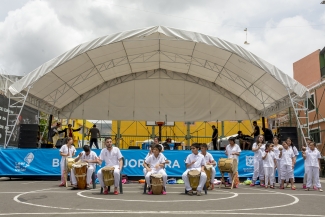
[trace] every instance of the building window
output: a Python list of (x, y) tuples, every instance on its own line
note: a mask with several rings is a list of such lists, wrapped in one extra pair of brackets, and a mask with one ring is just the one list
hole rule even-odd
[(320, 135), (320, 129), (313, 129), (309, 131), (310, 135), (310, 136), (313, 140), (315, 143), (319, 143), (321, 142)]
[[(309, 99), (308, 97), (308, 111), (311, 111), (315, 109), (315, 100), (313, 99), (315, 99), (314, 95), (315, 97), (314, 92)], [(305, 102), (305, 106), (307, 106), (307, 99)]]

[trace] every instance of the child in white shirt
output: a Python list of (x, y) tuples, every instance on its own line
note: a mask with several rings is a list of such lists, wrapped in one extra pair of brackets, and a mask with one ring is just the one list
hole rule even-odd
[(265, 147), (266, 151), (262, 153), (263, 167), (264, 167), (265, 179), (265, 188), (268, 188), (269, 181), (270, 179), (270, 188), (274, 189), (274, 167), (275, 169), (277, 164), (275, 155), (273, 151), (273, 144), (267, 143)]
[(307, 185), (305, 190), (308, 191), (312, 185), (312, 181), (313, 179), (315, 183), (314, 183), (321, 193), (323, 191), (321, 187), (320, 181), (319, 178), (320, 160), (321, 156), (319, 151), (316, 148), (316, 146), (314, 142), (310, 142), (309, 145), (309, 150), (303, 152), (303, 157), (305, 160), (305, 165), (307, 168), (308, 173), (307, 176)]
[(252, 151), (254, 152), (254, 170), (251, 187), (255, 186), (255, 182), (256, 182), (258, 176), (259, 176), (260, 184), (261, 187), (264, 187), (264, 170), (263, 165), (262, 154), (265, 150), (265, 142), (264, 137), (263, 135), (259, 135), (256, 140), (252, 147)]
[[(147, 171), (148, 171), (145, 176), (146, 181), (149, 185), (150, 181), (150, 176), (153, 174), (161, 174), (163, 179), (163, 186), (164, 188), (162, 192), (163, 195), (167, 195), (166, 194), (165, 188), (167, 180), (167, 175), (164, 169), (165, 163), (165, 157), (160, 153), (162, 149), (160, 145), (158, 144), (152, 148), (152, 154), (145, 160), (145, 164), (144, 165)], [(149, 195), (153, 194), (152, 189), (148, 192)]]
[[(226, 148), (225, 153), (226, 154), (228, 158), (233, 158), (237, 160), (237, 166), (239, 165), (239, 161), (238, 163), (240, 153), (241, 151), (240, 147), (236, 144), (235, 143), (235, 139), (234, 137), (230, 137), (228, 140), (229, 144)], [(234, 174), (229, 173), (229, 184), (231, 184), (233, 180), (232, 179), (232, 175)], [(236, 184), (235, 188), (239, 187)]]
[(288, 177), (291, 183), (291, 188), (292, 190), (296, 190), (295, 186), (293, 184), (293, 177), (294, 179), (293, 171), (295, 164), (295, 156), (292, 149), (291, 149), (285, 141), (283, 141), (282, 145), (284, 149), (280, 151), (279, 159), (280, 157), (281, 159), (281, 184), (280, 189), (284, 189), (284, 182), (286, 178), (287, 177)]
[(273, 151), (275, 155), (276, 161), (276, 167), (274, 169), (274, 181), (273, 188), (276, 181), (275, 177), (276, 171), (277, 169), (278, 177), (278, 183), (281, 183), (281, 159), (279, 158), (280, 152), (282, 149), (283, 151), (283, 146), (280, 144), (278, 144), (279, 140), (277, 136), (274, 136), (273, 139)]
[(66, 161), (68, 157), (73, 157), (75, 154), (76, 150), (74, 146), (73, 145), (73, 139), (70, 137), (68, 137), (67, 140), (67, 144), (63, 145), (60, 149), (61, 160), (60, 164), (61, 172), (61, 184), (58, 186), (62, 187), (66, 185), (66, 175), (67, 177), (66, 164), (67, 163)]
[(204, 169), (205, 163), (206, 163), (203, 155), (199, 154), (198, 150), (200, 148), (199, 144), (195, 143), (191, 145), (191, 148), (192, 154), (188, 155), (185, 162), (187, 170), (182, 174), (182, 178), (184, 182), (186, 190), (187, 192), (188, 190), (188, 194), (192, 196), (193, 195), (193, 191), (189, 181), (188, 174), (189, 170), (197, 170), (201, 172), (200, 175), (200, 179), (199, 184), (197, 188), (197, 196), (201, 196), (201, 192), (206, 182), (207, 177)]

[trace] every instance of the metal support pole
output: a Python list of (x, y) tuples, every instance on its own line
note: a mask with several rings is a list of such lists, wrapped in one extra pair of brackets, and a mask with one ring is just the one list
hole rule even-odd
[(117, 128), (116, 143), (116, 147), (121, 148), (119, 147), (120, 143), (120, 135), (121, 137), (120, 132), (121, 122), (119, 119), (117, 122)]
[(262, 129), (265, 128), (265, 117), (262, 117)]
[(292, 127), (292, 118), (291, 113), (291, 109), (289, 106), (289, 126)]
[(83, 119), (82, 132), (82, 148), (84, 145), (85, 131), (85, 119)]
[(186, 123), (187, 127), (187, 133), (186, 137), (187, 141), (187, 147), (189, 148), (191, 144), (190, 145), (191, 140), (190, 127), (190, 122), (188, 122)]
[(224, 132), (224, 121), (221, 121), (221, 131), (222, 129), (221, 134), (220, 138), (221, 138), (225, 137)]
[[(152, 140), (155, 136), (155, 126), (152, 126), (152, 131), (151, 138)], [(149, 142), (149, 141), (148, 140), (148, 142)]]

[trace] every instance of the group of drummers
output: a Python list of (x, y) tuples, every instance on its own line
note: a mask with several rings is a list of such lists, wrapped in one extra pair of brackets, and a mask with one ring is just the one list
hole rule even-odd
[[(67, 176), (69, 172), (72, 186), (72, 190), (79, 189), (89, 189), (95, 169), (97, 164), (101, 165), (104, 160), (105, 166), (97, 172), (97, 177), (103, 190), (104, 195), (109, 193), (110, 186), (114, 185), (114, 194), (119, 195), (118, 188), (120, 184), (120, 172), (123, 166), (123, 157), (119, 148), (112, 146), (112, 138), (109, 137), (104, 140), (106, 148), (102, 149), (99, 157), (92, 151), (88, 145), (83, 146), (83, 151), (75, 158), (71, 158), (75, 155), (76, 149), (74, 148), (72, 138), (67, 138), (67, 144), (63, 145), (60, 150), (61, 160), (61, 182), (60, 186), (67, 186)], [(290, 180), (292, 189), (295, 190), (293, 172), (295, 161), (295, 146), (288, 144), (288, 140), (279, 145), (277, 136), (273, 138), (273, 143), (265, 143), (263, 135), (259, 135), (252, 147), (254, 154), (254, 169), (253, 180), (251, 186), (253, 187), (258, 176), (262, 187), (267, 187), (270, 183), (270, 188), (274, 188), (275, 180), (275, 172), (277, 169), (281, 189), (284, 189), (284, 182), (287, 178), (287, 186)], [(185, 160), (186, 170), (182, 175), (185, 186), (185, 192), (189, 195), (193, 195), (196, 191), (196, 195), (200, 196), (203, 189), (214, 189), (214, 183), (216, 162), (211, 154), (207, 152), (208, 148), (206, 144), (201, 144), (195, 143), (191, 145), (191, 152)], [(159, 139), (155, 138), (149, 152), (145, 158), (143, 171), (146, 182), (149, 188), (148, 194), (166, 194), (166, 189), (167, 177), (165, 166), (169, 162), (163, 154), (163, 146), (159, 143)], [(222, 176), (222, 183), (225, 183), (223, 177), (223, 172), (228, 172), (229, 176), (228, 185), (238, 187), (238, 176), (237, 169), (238, 161), (241, 150), (239, 146), (235, 142), (235, 137), (229, 137), (229, 143), (226, 147), (225, 152), (227, 158), (220, 158), (218, 162), (218, 166)], [(305, 160), (305, 179), (307, 182), (306, 190), (310, 189), (312, 185), (320, 191), (322, 191), (319, 179), (319, 162), (320, 154), (312, 141), (308, 140), (309, 142), (303, 152), (303, 156)]]

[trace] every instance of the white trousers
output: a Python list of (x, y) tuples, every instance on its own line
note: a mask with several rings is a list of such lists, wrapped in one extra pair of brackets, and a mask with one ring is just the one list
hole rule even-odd
[(276, 160), (277, 162), (277, 168), (274, 168), (274, 179), (273, 183), (276, 183), (276, 180), (275, 175), (277, 170), (278, 178), (278, 183), (281, 183), (281, 158), (280, 160)]
[(210, 183), (213, 184), (214, 182), (216, 172), (215, 167), (212, 167), (211, 171), (211, 175), (210, 180), (211, 178)]
[(304, 173), (303, 184), (305, 184), (306, 185), (308, 177), (308, 168), (310, 167), (304, 166), (305, 172)]
[[(185, 187), (187, 191), (189, 191), (193, 189), (191, 188), (188, 176), (188, 171), (189, 173), (190, 169), (188, 169), (182, 174), (182, 178), (185, 184)], [(205, 172), (201, 172), (200, 177), (199, 186), (198, 184), (197, 191), (202, 191), (203, 188), (206, 182), (207, 177)], [(201, 171), (201, 169), (197, 169), (200, 171)]]
[(308, 166), (307, 172), (308, 170), (307, 179), (307, 183), (306, 187), (308, 188), (312, 187), (312, 180), (314, 180), (314, 184), (317, 188), (321, 188), (321, 186), (319, 178), (319, 169), (318, 167)]
[(253, 180), (254, 182), (255, 180), (256, 182), (258, 175), (260, 180), (264, 180), (264, 174), (263, 161), (262, 159), (258, 160), (254, 158), (254, 167)]
[[(89, 185), (92, 179), (92, 175), (94, 171), (94, 170), (93, 166), (89, 166), (87, 169), (86, 179), (87, 185)], [(72, 185), (77, 185), (77, 179), (75, 175), (74, 169), (71, 169), (71, 177)]]
[[(265, 179), (265, 186), (268, 186), (268, 184), (273, 185), (274, 183), (274, 168), (272, 167), (264, 167)], [(270, 179), (270, 184), (269, 182)]]
[[(114, 185), (115, 187), (119, 187), (120, 177), (120, 169), (119, 171), (118, 166), (113, 166), (115, 167), (114, 172)], [(100, 169), (97, 173), (97, 177), (100, 183), (101, 187), (103, 187), (104, 189), (105, 185), (104, 187), (104, 182), (103, 178), (102, 169)]]
[(285, 180), (287, 177), (288, 181), (290, 178), (294, 178), (293, 173), (292, 165), (281, 165), (281, 180)]
[(147, 172), (147, 175), (146, 173), (145, 177), (147, 184), (151, 183), (150, 180), (150, 176), (153, 174), (160, 174), (162, 175), (163, 183), (164, 188), (166, 185), (167, 179), (167, 175), (164, 169), (159, 169), (158, 171), (154, 170), (150, 171), (152, 172)]
[(64, 174), (65, 166), (64, 162), (60, 162), (61, 176), (61, 183), (65, 184), (65, 179)]

